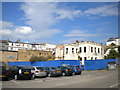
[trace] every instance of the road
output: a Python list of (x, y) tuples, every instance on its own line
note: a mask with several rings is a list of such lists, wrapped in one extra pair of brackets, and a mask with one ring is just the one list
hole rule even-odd
[(82, 72), (82, 75), (66, 76), (62, 77), (64, 76), (58, 77), (52, 77), (48, 78), (50, 77), (42, 78), (36, 78), (33, 80), (14, 80), (6, 81), (2, 81), (2, 88), (118, 88), (118, 86), (120, 83), (118, 83), (118, 70), (113, 70), (109, 71), (105, 70), (102, 70), (98, 71), (86, 71)]

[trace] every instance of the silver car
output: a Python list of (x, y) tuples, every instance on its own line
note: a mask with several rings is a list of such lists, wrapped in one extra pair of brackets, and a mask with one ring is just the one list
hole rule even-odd
[(35, 66), (33, 66), (31, 72), (35, 74), (35, 76), (43, 77), (47, 77), (45, 76), (47, 75), (43, 67)]

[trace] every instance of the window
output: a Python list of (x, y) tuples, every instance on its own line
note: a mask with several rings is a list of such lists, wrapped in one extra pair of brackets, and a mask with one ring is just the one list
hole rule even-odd
[(74, 53), (74, 48), (72, 48), (72, 53)]
[(76, 49), (76, 54), (78, 51), (78, 49)]
[(84, 47), (84, 52), (86, 52), (86, 47)]
[(13, 48), (10, 49), (13, 50)]
[(82, 48), (80, 46), (80, 54), (82, 52)]
[(101, 56), (102, 54), (102, 47), (101, 49)]
[(13, 47), (13, 42), (12, 45)]
[(91, 52), (93, 52), (93, 47), (91, 47)]
[(68, 48), (66, 48), (66, 55), (68, 52)]
[(96, 46), (95, 48), (95, 54), (96, 52)]
[(46, 53), (43, 54), (46, 55)]
[(41, 53), (38, 54), (41, 55)]
[(35, 45), (32, 45), (32, 47), (35, 47)]
[(98, 49), (98, 53), (100, 53), (99, 47)]
[(80, 61), (82, 61), (82, 57), (80, 57)]
[(91, 57), (91, 60), (93, 60), (93, 57)]
[(13, 56), (8, 56), (8, 58), (16, 58)]
[(84, 56), (84, 60), (87, 60), (86, 56), (85, 58)]
[(95, 60), (97, 60), (97, 57), (95, 57)]

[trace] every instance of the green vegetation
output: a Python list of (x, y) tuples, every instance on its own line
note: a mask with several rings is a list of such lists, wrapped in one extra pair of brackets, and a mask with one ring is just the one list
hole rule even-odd
[(107, 56), (104, 56), (104, 59), (114, 59), (118, 57), (120, 57), (120, 53), (113, 49), (112, 48)]
[(36, 56), (32, 56), (29, 60), (31, 62), (43, 61), (54, 60), (55, 58), (50, 56), (46, 57), (40, 56), (41, 57)]

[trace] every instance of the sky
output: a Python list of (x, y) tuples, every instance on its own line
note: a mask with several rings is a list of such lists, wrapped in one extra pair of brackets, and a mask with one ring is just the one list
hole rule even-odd
[(74, 40), (83, 41), (94, 41), (98, 43), (102, 43), (105, 44), (105, 43), (109, 38), (118, 36), (118, 3), (112, 2), (31, 2), (2, 2), (2, 20), (0, 20), (0, 23), (2, 23), (2, 29), (0, 30), (2, 33), (1, 39), (4, 40), (8, 39), (12, 41), (17, 41), (19, 38), (22, 42), (39, 43), (47, 43), (54, 44), (59, 45), (57, 44), (73, 43), (76, 41)]

